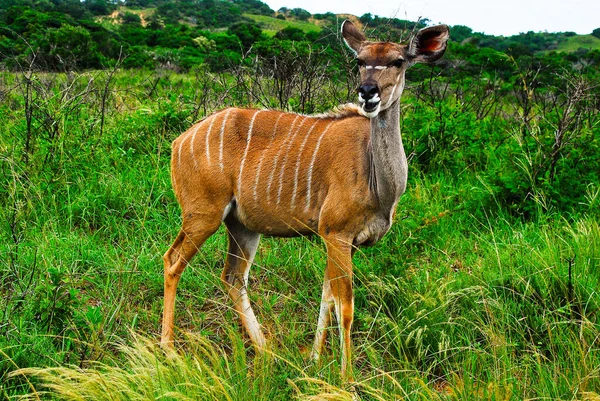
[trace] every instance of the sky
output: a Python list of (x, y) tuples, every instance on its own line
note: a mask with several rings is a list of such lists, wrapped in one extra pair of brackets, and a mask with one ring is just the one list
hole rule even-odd
[(303, 8), (312, 14), (330, 12), (338, 14), (346, 13), (358, 16), (368, 13), (382, 17), (395, 17), (401, 19), (416, 20), (420, 17), (429, 18), (432, 23), (444, 23), (450, 25), (464, 25), (470, 27), (476, 32), (507, 36), (529, 31), (540, 32), (558, 32), (571, 31), (580, 34), (588, 34), (600, 26), (600, 0), (447, 0), (266, 0), (262, 0), (276, 11), (281, 7), (294, 8)]

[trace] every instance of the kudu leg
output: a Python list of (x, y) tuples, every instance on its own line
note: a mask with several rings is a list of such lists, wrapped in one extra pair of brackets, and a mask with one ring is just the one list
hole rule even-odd
[[(164, 303), (162, 329), (161, 344), (166, 347), (172, 346), (173, 340), (174, 314), (177, 285), (184, 270), (187, 265), (203, 244), (218, 228), (220, 224), (220, 220), (214, 220), (207, 224), (206, 219), (198, 219), (184, 218), (183, 226), (173, 244), (165, 254), (163, 258), (164, 262)], [(189, 216), (195, 216), (193, 213)]]
[[(311, 358), (316, 361), (318, 361), (322, 352), (327, 334), (327, 328), (329, 327), (331, 320), (331, 315), (334, 311), (334, 300), (329, 280), (325, 280), (323, 285), (321, 303), (315, 339), (311, 354)], [(353, 256), (357, 248), (353, 246), (351, 252), (351, 257)]]
[(341, 362), (341, 374), (344, 379), (352, 379), (351, 352), (351, 341), (350, 337), (354, 311), (354, 305), (352, 283), (352, 246), (351, 242), (333, 237), (324, 237), (327, 248), (327, 262), (325, 273), (321, 307), (315, 342), (313, 349), (313, 357), (317, 358), (322, 349), (325, 338), (325, 329), (329, 323), (331, 306), (333, 306), (339, 326), (342, 357)]
[(331, 314), (334, 306), (334, 302), (329, 281), (325, 280), (323, 286), (321, 303), (315, 338), (311, 355), (313, 360), (318, 361), (322, 352), (327, 333), (327, 328), (329, 327), (331, 319)]
[(266, 342), (265, 338), (250, 303), (247, 291), (248, 277), (251, 266), (259, 244), (260, 234), (251, 231), (246, 228), (233, 217), (228, 217), (225, 221), (228, 232), (228, 252), (224, 269), (221, 276), (221, 279), (225, 286), (246, 331), (254, 345), (259, 350), (264, 349)]

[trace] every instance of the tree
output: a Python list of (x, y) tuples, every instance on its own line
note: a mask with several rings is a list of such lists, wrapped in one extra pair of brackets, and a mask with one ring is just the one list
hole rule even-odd
[(600, 38), (600, 28), (597, 28), (593, 30), (591, 34), (596, 37), (599, 38)]
[(450, 35), (451, 39), (455, 41), (460, 43), (466, 39), (470, 38), (473, 34), (473, 30), (470, 28), (466, 26), (460, 25), (455, 25), (450, 28)]
[(359, 19), (359, 21), (363, 24), (368, 24), (372, 22), (373, 21), (373, 17), (371, 13), (364, 13)]
[(89, 31), (81, 27), (76, 27), (69, 25), (64, 25), (57, 29), (49, 29), (46, 33), (45, 37), (39, 42), (40, 46), (39, 58), (44, 61), (48, 68), (52, 70), (72, 70), (84, 68), (99, 68), (101, 65), (101, 56), (98, 52), (95, 44), (92, 40)]
[(238, 5), (242, 10), (243, 12), (253, 14), (258, 14), (270, 16), (274, 14), (274, 11), (266, 4), (261, 1), (257, 0), (234, 0), (234, 3)]
[(138, 14), (129, 12), (125, 12), (120, 14), (121, 19), (123, 24), (130, 25), (134, 25), (141, 26), (141, 18)]
[(312, 15), (307, 11), (301, 8), (295, 8), (290, 11), (290, 15), (299, 20), (305, 21), (309, 19)]
[(244, 50), (248, 50), (252, 45), (262, 37), (262, 31), (260, 27), (254, 23), (239, 22), (229, 26), (228, 33), (232, 34), (238, 37), (244, 48)]
[(306, 39), (306, 36), (303, 30), (290, 26), (285, 28), (284, 28), (277, 32), (275, 36), (278, 39), (282, 40), (301, 41)]
[(116, 7), (112, 2), (110, 3), (105, 0), (85, 0), (84, 3), (86, 7), (92, 14), (97, 16), (100, 15), (107, 15), (111, 13)]

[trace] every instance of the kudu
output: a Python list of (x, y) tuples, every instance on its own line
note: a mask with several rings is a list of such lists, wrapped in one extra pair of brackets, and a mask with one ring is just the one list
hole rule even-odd
[(249, 301), (247, 291), (248, 275), (261, 235), (288, 236), (318, 233), (326, 244), (327, 256), (319, 315), (312, 355), (317, 360), (322, 349), (333, 308), (339, 326), (342, 352), (341, 375), (349, 377), (351, 349), (350, 333), (354, 314), (352, 282), (352, 255), (357, 246), (374, 244), (389, 230), (396, 205), (406, 186), (407, 162), (399, 130), (400, 97), (404, 87), (406, 69), (414, 63), (435, 61), (443, 55), (448, 37), (448, 28), (442, 25), (422, 29), (405, 45), (387, 42), (372, 42), (348, 20), (341, 28), (344, 41), (355, 54), (360, 73), (359, 105), (346, 105), (327, 115), (307, 116), (277, 111), (229, 108), (216, 113), (193, 126), (174, 141), (171, 166), (173, 188), (182, 209), (183, 225), (173, 244), (164, 256), (164, 312), (162, 326), (162, 344), (168, 346), (172, 344), (176, 287), (185, 267), (203, 244), (224, 221), (227, 229), (229, 248), (221, 278), (250, 338), (259, 351), (265, 347), (266, 341)]

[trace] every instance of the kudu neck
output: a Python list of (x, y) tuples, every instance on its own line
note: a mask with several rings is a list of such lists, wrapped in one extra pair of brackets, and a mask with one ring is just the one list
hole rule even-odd
[(372, 165), (375, 181), (375, 190), (380, 206), (385, 209), (393, 209), (399, 198), (405, 190), (407, 178), (407, 161), (402, 141), (399, 122), (400, 114), (400, 102), (398, 98), (388, 109), (382, 111), (375, 117), (371, 119), (371, 139)]
[(399, 98), (388, 108), (379, 112), (377, 116), (371, 119), (371, 126), (372, 134), (377, 134), (381, 133), (385, 135), (389, 134), (396, 133), (400, 136), (399, 120), (400, 114), (400, 103)]

